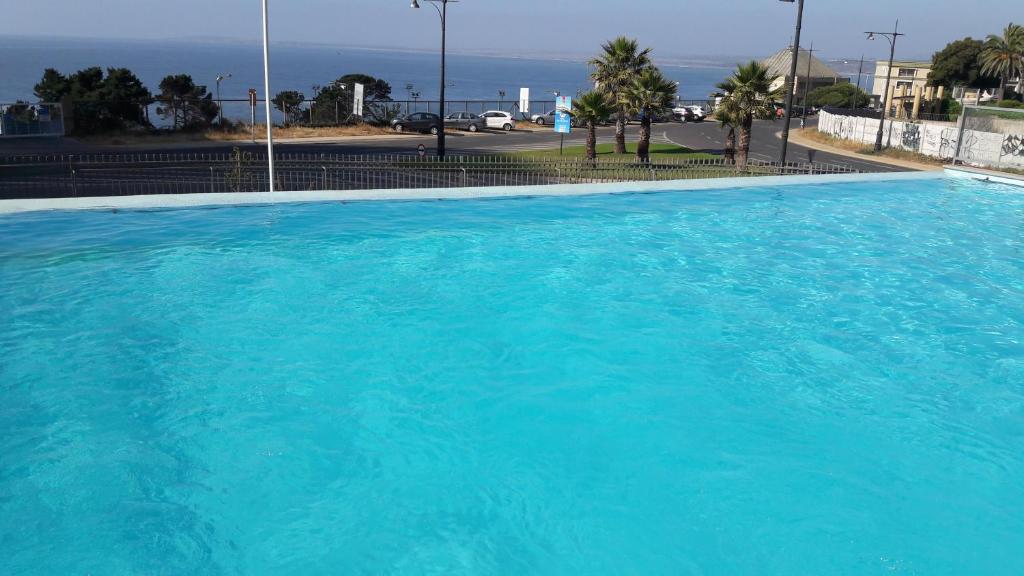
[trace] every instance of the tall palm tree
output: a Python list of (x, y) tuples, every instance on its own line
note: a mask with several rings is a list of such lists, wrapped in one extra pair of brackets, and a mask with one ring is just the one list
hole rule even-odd
[(773, 102), (779, 98), (781, 90), (772, 90), (771, 86), (777, 78), (771, 75), (767, 68), (755, 60), (745, 64), (739, 64), (733, 75), (723, 83), (732, 88), (723, 99), (722, 104), (728, 112), (739, 132), (739, 143), (737, 149), (737, 170), (745, 170), (748, 159), (754, 119), (775, 119)]
[(981, 68), (981, 73), (987, 76), (1001, 78), (1001, 90), (1004, 96), (1009, 82), (1013, 79), (1018, 78), (1017, 93), (1021, 92), (1024, 84), (1024, 33), (1024, 27), (1011, 23), (1005, 28), (1002, 36), (989, 35), (980, 56)]
[[(642, 70), (651, 66), (650, 49), (640, 50), (637, 40), (625, 37), (619, 37), (602, 45), (602, 53), (588, 63), (592, 69), (591, 77), (599, 89), (609, 94), (617, 102), (621, 100), (622, 92)], [(615, 153), (625, 154), (625, 137), (626, 115), (624, 108), (619, 105), (615, 133)]]
[(640, 137), (638, 141), (636, 156), (638, 161), (648, 163), (651, 134), (651, 126), (653, 118), (671, 109), (677, 92), (677, 84), (669, 80), (657, 68), (651, 67), (645, 69), (624, 88), (619, 101), (620, 107), (629, 113), (641, 115)]
[(586, 148), (586, 158), (592, 161), (596, 159), (596, 126), (610, 117), (615, 112), (615, 104), (608, 94), (598, 91), (591, 91), (580, 96), (573, 101), (573, 114), (577, 121), (585, 125), (587, 129)]
[[(720, 123), (722, 128), (727, 130), (724, 152), (724, 157), (727, 164), (735, 164), (736, 148), (736, 142), (737, 112), (735, 108), (735, 102), (723, 98), (722, 102), (715, 111), (715, 117)], [(716, 87), (725, 94), (733, 92), (735, 88), (730, 79), (717, 84)]]

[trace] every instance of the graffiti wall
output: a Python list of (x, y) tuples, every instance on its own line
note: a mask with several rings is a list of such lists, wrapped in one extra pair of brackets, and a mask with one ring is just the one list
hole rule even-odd
[[(888, 146), (919, 153), (951, 162), (958, 148), (959, 126), (947, 123), (887, 121), (883, 133), (883, 143)], [(965, 130), (960, 148), (960, 158), (967, 163), (995, 167), (1024, 167), (1024, 122), (1016, 125), (1001, 126), (1008, 129), (1007, 133), (992, 132), (977, 130)], [(818, 131), (837, 138), (863, 143), (869, 145), (875, 143), (879, 120), (820, 112), (818, 124)]]

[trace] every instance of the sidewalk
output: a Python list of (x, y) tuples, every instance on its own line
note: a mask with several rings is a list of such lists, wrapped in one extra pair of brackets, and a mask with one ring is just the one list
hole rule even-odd
[[(863, 154), (821, 143), (804, 137), (799, 130), (790, 130), (790, 142), (808, 148), (841, 156), (903, 168), (920, 171), (942, 171), (943, 167), (938, 164), (934, 165), (905, 160), (891, 158), (881, 155), (871, 155)], [(777, 137), (781, 138), (781, 131), (776, 133)]]

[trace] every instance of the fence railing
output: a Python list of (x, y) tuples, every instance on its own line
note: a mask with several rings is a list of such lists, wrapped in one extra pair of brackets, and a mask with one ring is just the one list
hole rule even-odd
[(65, 132), (63, 109), (61, 104), (51, 103), (31, 103), (20, 102), (16, 103), (0, 103), (0, 138), (52, 136), (63, 136)]
[[(402, 189), (571, 184), (804, 174), (841, 174), (858, 172), (849, 166), (820, 163), (772, 163), (751, 161), (743, 171), (721, 158), (641, 161), (629, 159), (601, 159), (597, 160), (507, 156), (466, 156), (442, 158), (392, 155), (369, 155), (291, 154), (275, 154), (275, 189), (281, 191)], [(0, 198), (60, 197), (269, 191), (265, 154), (236, 151), (222, 154), (150, 154), (19, 156), (0, 159)]]

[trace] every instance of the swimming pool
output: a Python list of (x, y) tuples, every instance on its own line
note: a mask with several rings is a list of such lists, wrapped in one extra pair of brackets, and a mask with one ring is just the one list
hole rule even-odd
[(1024, 253), (1024, 195), (1009, 186), (945, 179), (758, 187), (700, 192), (431, 202), (326, 203), (180, 210), (43, 212), (0, 216), (0, 574), (1014, 574), (1024, 568)]

